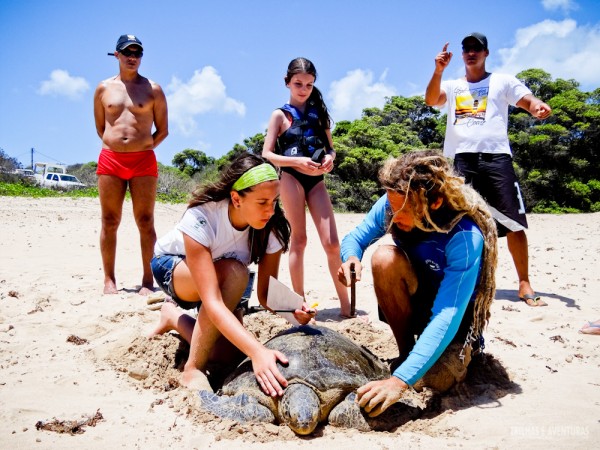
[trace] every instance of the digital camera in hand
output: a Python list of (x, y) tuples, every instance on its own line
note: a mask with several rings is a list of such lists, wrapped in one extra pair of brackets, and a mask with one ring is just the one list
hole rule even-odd
[(325, 155), (325, 150), (324, 148), (320, 148), (316, 150), (315, 150), (311, 158), (312, 161), (318, 163), (322, 163), (322, 161)]

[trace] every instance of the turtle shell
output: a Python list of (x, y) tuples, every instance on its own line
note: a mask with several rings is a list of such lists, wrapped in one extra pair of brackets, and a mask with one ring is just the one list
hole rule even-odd
[[(334, 330), (320, 326), (298, 326), (285, 331), (272, 338), (264, 344), (267, 348), (280, 351), (290, 360), (287, 365), (278, 364), (282, 375), (287, 379), (289, 384), (302, 383), (311, 387), (320, 395), (332, 389), (347, 393), (373, 380), (388, 378), (390, 374), (389, 369), (378, 358), (365, 348), (358, 345)], [(264, 395), (256, 381), (250, 360), (246, 358), (224, 382), (222, 393), (226, 395), (235, 395), (243, 391), (249, 393), (254, 390), (258, 391), (258, 396)]]

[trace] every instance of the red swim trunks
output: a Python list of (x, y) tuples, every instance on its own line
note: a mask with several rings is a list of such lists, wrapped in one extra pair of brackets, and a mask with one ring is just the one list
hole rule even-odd
[(96, 175), (112, 175), (124, 180), (129, 180), (134, 177), (151, 176), (158, 177), (158, 167), (155, 154), (153, 150), (133, 152), (116, 152), (112, 150), (103, 148), (100, 153)]

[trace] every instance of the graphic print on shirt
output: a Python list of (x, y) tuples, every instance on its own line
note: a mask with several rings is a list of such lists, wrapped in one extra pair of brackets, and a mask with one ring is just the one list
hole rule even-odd
[(465, 125), (469, 126), (483, 124), (485, 120), (489, 90), (489, 86), (471, 89), (465, 88), (456, 88), (455, 95), (455, 114), (454, 125)]
[(204, 218), (200, 218), (193, 224), (193, 228), (196, 230), (198, 230), (201, 228), (205, 227), (207, 222), (206, 221)]

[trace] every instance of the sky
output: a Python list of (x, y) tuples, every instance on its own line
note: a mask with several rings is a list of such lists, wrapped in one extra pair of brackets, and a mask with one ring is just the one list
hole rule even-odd
[(504, 0), (500, 1), (382, 0), (284, 0), (150, 0), (132, 3), (110, 0), (1, 0), (0, 15), (0, 150), (30, 167), (32, 148), (34, 161), (72, 164), (96, 161), (101, 147), (93, 119), (93, 94), (99, 82), (118, 74), (118, 61), (106, 54), (113, 51), (120, 34), (135, 34), (145, 46), (139, 73), (158, 83), (166, 93), (169, 112), (169, 137), (155, 149), (159, 162), (170, 166), (174, 155), (189, 147), (217, 158), (256, 133), (265, 132), (271, 112), (288, 101), (290, 95), (283, 80), (289, 62), (300, 55), (311, 60), (319, 71), (315, 85), (321, 90), (334, 121), (358, 119), (365, 107), (383, 107), (386, 97), (422, 95), (434, 69), (434, 58), (447, 41), (454, 56), (443, 78), (464, 76), (460, 42), (464, 36), (476, 30), (488, 36), (490, 52), (486, 66), (488, 70), (515, 74), (527, 68), (541, 68), (556, 78), (576, 79), (584, 92), (600, 88), (600, 2), (596, 0)]

